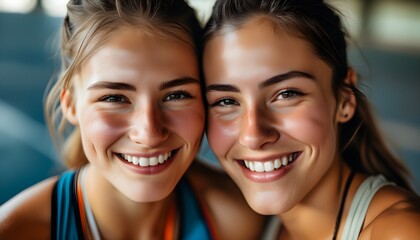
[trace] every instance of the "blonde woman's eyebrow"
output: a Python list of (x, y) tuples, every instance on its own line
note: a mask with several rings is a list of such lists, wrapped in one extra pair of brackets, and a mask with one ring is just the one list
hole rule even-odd
[(97, 90), (106, 89), (119, 90), (136, 91), (136, 90), (135, 86), (126, 83), (114, 82), (101, 81), (93, 84), (88, 87), (88, 90)]
[(315, 78), (314, 76), (308, 73), (300, 71), (289, 71), (289, 72), (282, 74), (277, 75), (270, 78), (260, 83), (259, 86), (261, 88), (265, 88), (276, 84), (283, 81), (296, 78), (304, 78), (312, 80), (316, 79)]

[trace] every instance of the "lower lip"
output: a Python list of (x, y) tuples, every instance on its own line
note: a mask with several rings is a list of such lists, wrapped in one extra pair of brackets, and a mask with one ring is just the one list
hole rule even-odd
[(292, 162), (287, 165), (273, 171), (269, 172), (256, 172), (252, 171), (244, 166), (242, 164), (238, 163), (240, 166), (242, 170), (244, 175), (250, 180), (259, 183), (265, 183), (275, 181), (280, 179), (286, 175), (293, 167), (296, 162), (299, 158), (299, 157)]
[(177, 152), (174, 152), (171, 157), (163, 163), (153, 166), (145, 166), (135, 165), (125, 160), (118, 157), (124, 164), (124, 165), (128, 167), (129, 170), (137, 174), (149, 175), (153, 175), (158, 174), (162, 172), (170, 166), (174, 159), (177, 155)]

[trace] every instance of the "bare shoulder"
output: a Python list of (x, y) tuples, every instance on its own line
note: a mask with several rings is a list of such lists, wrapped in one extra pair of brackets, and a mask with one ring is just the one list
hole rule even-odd
[(222, 170), (206, 166), (202, 163), (195, 161), (188, 172), (188, 176), (195, 191), (207, 205), (213, 217), (213, 221), (220, 234), (221, 239), (258, 239), (262, 231), (266, 217), (258, 214), (251, 209), (245, 200), (240, 190), (228, 175)]
[(18, 194), (4, 204), (0, 206), (0, 239), (49, 239), (50, 237), (51, 202), (52, 190), (56, 181), (56, 177), (52, 177), (34, 185)]
[(371, 203), (366, 219), (365, 226), (361, 234), (361, 239), (417, 239), (420, 235), (420, 198), (416, 195), (398, 187), (393, 186), (389, 186), (381, 189), (375, 196)]

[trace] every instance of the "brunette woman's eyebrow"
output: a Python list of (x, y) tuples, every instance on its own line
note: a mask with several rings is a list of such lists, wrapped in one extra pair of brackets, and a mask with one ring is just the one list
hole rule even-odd
[(196, 84), (200, 85), (200, 81), (197, 79), (190, 77), (184, 77), (182, 78), (174, 79), (169, 81), (165, 81), (160, 85), (159, 89), (161, 90), (170, 88), (184, 85), (189, 84)]
[(100, 81), (102, 82), (97, 82), (93, 84), (88, 87), (88, 90), (97, 90), (106, 89), (121, 90), (136, 91), (136, 90), (135, 86), (126, 83), (112, 82)]
[(283, 81), (295, 78), (305, 78), (313, 80), (316, 79), (312, 75), (305, 72), (299, 71), (291, 71), (286, 73), (277, 75), (266, 80), (260, 83), (259, 86), (261, 88), (265, 88)]
[(231, 92), (240, 92), (239, 88), (233, 85), (223, 84), (211, 84), (206, 87), (206, 92), (214, 91)]

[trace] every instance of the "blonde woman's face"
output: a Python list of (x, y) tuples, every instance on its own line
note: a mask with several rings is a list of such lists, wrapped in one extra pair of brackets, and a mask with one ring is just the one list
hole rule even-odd
[(75, 99), (75, 112), (76, 124), (80, 126), (83, 148), (99, 182), (101, 178), (105, 179), (121, 192), (135, 201), (143, 202), (160, 200), (169, 194), (190, 165), (199, 147), (204, 126), (204, 111), (200, 89), (199, 74), (196, 56), (192, 47), (174, 37), (163, 37), (146, 35), (135, 29), (125, 29), (117, 32), (91, 57), (83, 67), (79, 79), (76, 84)]
[(336, 155), (336, 102), (331, 89), (332, 72), (330, 67), (317, 57), (306, 42), (283, 31), (274, 32), (272, 25), (265, 20), (256, 19), (249, 22), (239, 29), (218, 35), (211, 39), (205, 47), (204, 58), (204, 69), (206, 85), (206, 93), (209, 107), (207, 136), (210, 144), (221, 164), (238, 185), (252, 208), (261, 214), (277, 214), (284, 213), (303, 200), (308, 194), (322, 179), (332, 166)]

